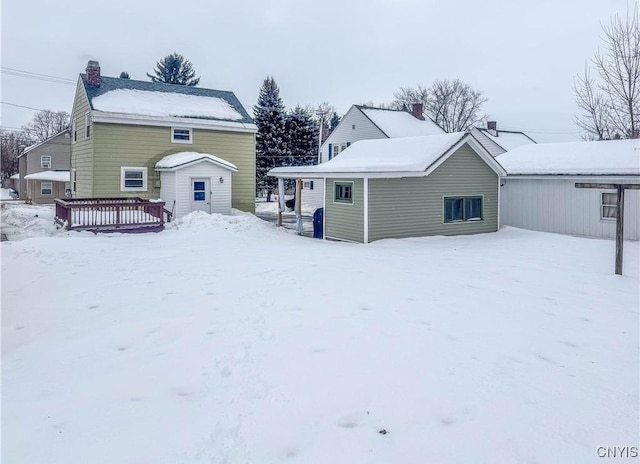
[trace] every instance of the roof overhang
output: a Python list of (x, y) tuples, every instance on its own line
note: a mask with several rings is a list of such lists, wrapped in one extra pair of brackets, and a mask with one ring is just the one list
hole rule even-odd
[(228, 121), (193, 118), (154, 116), (139, 115), (124, 113), (119, 113), (103, 112), (96, 110), (92, 110), (92, 118), (93, 122), (104, 123), (167, 127), (187, 127), (195, 129), (216, 130), (221, 130), (235, 132), (256, 133), (258, 129), (256, 125), (251, 123), (244, 123)]
[(171, 172), (175, 171), (194, 165), (198, 164), (202, 162), (207, 162), (228, 170), (232, 172), (238, 172), (238, 168), (229, 163), (227, 164), (214, 160), (208, 157), (204, 157), (193, 160), (170, 167), (162, 167), (160, 168), (156, 167), (154, 171), (161, 172)]
[(515, 174), (507, 173), (507, 175), (501, 177), (505, 179), (554, 179), (558, 180), (563, 179), (571, 180), (573, 179), (598, 178), (612, 178), (637, 181), (640, 181), (640, 173), (614, 173), (616, 174), (608, 173), (561, 173), (553, 174), (549, 173), (539, 174)]
[(51, 181), (58, 182), (70, 182), (70, 171), (44, 171), (31, 174), (25, 176), (24, 179), (29, 180)]

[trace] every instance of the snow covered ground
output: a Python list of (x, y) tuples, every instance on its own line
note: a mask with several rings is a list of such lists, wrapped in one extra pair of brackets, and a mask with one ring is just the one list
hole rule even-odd
[(506, 228), (495, 234), (379, 241), (366, 246), (322, 241), (297, 236), (246, 214), (227, 216), (192, 213), (158, 234), (51, 233), (42, 225), (44, 236), (2, 243), (2, 461), (9, 463), (322, 463), (599, 463), (598, 446), (638, 446), (639, 287), (637, 242), (625, 242), (625, 276), (613, 276), (614, 243)]

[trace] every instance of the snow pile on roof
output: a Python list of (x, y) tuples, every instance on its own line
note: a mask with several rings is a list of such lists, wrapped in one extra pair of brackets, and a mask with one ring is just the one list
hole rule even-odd
[(20, 179), (20, 175), (21, 174), (17, 173), (15, 174), (11, 176), (10, 175), (10, 179), (16, 179), (14, 180)]
[(506, 170), (508, 174), (531, 175), (559, 174), (574, 175), (640, 175), (640, 140), (616, 140), (610, 141), (564, 143), (549, 143), (525, 145), (500, 155), (497, 159)]
[(498, 131), (498, 137), (493, 136), (489, 130), (480, 130), (481, 133), (507, 151), (509, 151), (523, 145), (535, 144), (536, 142), (523, 133), (521, 132), (514, 132)]
[(443, 134), (444, 132), (441, 128), (428, 118), (424, 120), (419, 120), (409, 113), (404, 111), (366, 108), (362, 108), (363, 113), (373, 121), (389, 138), (402, 137), (406, 137)]
[(70, 182), (70, 171), (44, 171), (40, 172), (31, 174), (25, 176), (25, 179), (30, 180), (52, 181), (61, 182)]
[(106, 112), (143, 115), (147, 116), (168, 117), (182, 117), (205, 118), (227, 120), (240, 120), (244, 118), (230, 104), (221, 98), (190, 95), (168, 92), (161, 92), (127, 89), (117, 89), (93, 98), (92, 103), (95, 110)]
[(54, 205), (28, 205), (21, 203), (2, 204), (2, 212), (1, 216), (2, 230), (7, 236), (8, 240), (23, 240), (29, 238), (62, 235), (69, 234), (65, 230), (57, 228), (54, 223), (55, 209)]
[(233, 164), (221, 158), (210, 154), (194, 152), (181, 152), (166, 156), (155, 164), (156, 169), (169, 169), (201, 160), (208, 160), (234, 171), (237, 171), (237, 167)]
[(315, 173), (340, 173), (361, 172), (365, 173), (382, 172), (419, 172), (424, 171), (465, 136), (464, 132), (417, 137), (362, 140), (356, 142), (330, 161), (314, 166), (302, 167), (274, 168), (269, 173), (303, 172), (311, 175)]

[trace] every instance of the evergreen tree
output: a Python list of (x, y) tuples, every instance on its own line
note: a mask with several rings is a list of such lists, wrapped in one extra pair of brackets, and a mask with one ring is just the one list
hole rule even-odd
[(285, 122), (286, 114), (285, 107), (279, 93), (279, 89), (273, 77), (267, 77), (264, 81), (260, 91), (257, 103), (253, 109), (255, 122), (258, 128), (258, 132), (256, 136), (256, 187), (258, 191), (264, 189), (274, 189), (277, 184), (277, 179), (267, 176), (267, 172), (274, 167), (285, 165), (289, 159), (289, 154), (287, 145), (288, 139), (285, 130)]
[(297, 106), (287, 115), (285, 128), (288, 139), (289, 157), (287, 165), (291, 166), (300, 166), (317, 164), (318, 138), (318, 126), (310, 109)]
[(128, 72), (124, 71), (120, 73), (119, 78), (124, 79), (130, 79), (130, 76)]
[(174, 53), (164, 57), (161, 61), (157, 62), (156, 67), (154, 70), (155, 75), (146, 74), (154, 82), (162, 82), (172, 84), (191, 86), (197, 86), (201, 77), (195, 78), (195, 71), (191, 62), (178, 53)]

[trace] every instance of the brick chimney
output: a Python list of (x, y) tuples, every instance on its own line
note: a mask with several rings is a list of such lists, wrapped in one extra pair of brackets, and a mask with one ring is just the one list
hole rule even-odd
[(420, 120), (424, 120), (425, 119), (423, 113), (423, 104), (421, 103), (413, 103), (412, 108), (412, 112), (411, 114), (416, 118)]
[(487, 121), (487, 129), (490, 134), (495, 137), (498, 137), (497, 124), (497, 122), (495, 121)]
[(100, 66), (98, 61), (88, 61), (86, 69), (86, 80), (88, 86), (97, 87), (101, 86), (101, 77)]

